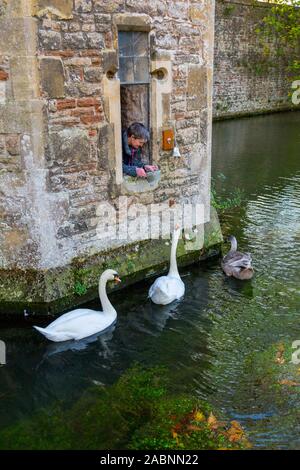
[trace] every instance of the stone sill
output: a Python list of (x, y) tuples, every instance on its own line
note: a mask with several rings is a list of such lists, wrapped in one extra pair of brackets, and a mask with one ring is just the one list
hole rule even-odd
[(140, 178), (124, 175), (122, 185), (125, 190), (131, 193), (140, 193), (150, 191), (152, 191), (158, 187), (160, 181), (160, 177), (161, 175), (159, 171), (159, 175), (152, 181), (145, 180)]

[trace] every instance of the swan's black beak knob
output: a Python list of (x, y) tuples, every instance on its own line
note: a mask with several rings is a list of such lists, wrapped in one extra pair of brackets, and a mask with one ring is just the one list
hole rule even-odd
[(121, 283), (121, 280), (118, 275), (114, 275), (114, 281), (116, 284)]

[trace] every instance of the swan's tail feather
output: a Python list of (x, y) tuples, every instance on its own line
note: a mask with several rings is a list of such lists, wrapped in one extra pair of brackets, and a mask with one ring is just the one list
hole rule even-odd
[(50, 331), (46, 328), (42, 328), (37, 326), (32, 326), (49, 340), (56, 342), (65, 341), (69, 340), (74, 339), (74, 335), (70, 334), (72, 333), (62, 332), (64, 333), (55, 332), (55, 333)]
[(45, 329), (34, 325), (33, 328), (34, 328), (41, 333), (41, 334), (46, 335), (46, 331)]
[(53, 334), (52, 336), (50, 332), (49, 334), (49, 330), (48, 332), (47, 329), (36, 326), (33, 326), (33, 328), (34, 328), (40, 333), (46, 337), (47, 339), (52, 340), (53, 340)]
[(166, 305), (170, 303), (175, 299), (170, 299), (170, 294), (167, 293), (169, 292), (165, 292), (162, 288), (157, 286), (155, 290), (149, 295), (151, 299), (154, 303), (162, 305)]

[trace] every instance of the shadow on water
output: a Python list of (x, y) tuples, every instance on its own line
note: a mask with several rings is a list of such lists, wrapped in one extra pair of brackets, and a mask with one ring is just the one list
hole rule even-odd
[[(287, 352), (293, 340), (300, 339), (299, 257), (300, 251), (300, 113), (285, 113), (254, 118), (214, 123), (213, 140), (213, 175), (224, 174), (225, 178), (217, 181), (217, 190), (228, 195), (236, 187), (245, 190), (245, 199), (241, 207), (222, 214), (222, 224), (225, 236), (231, 233), (237, 236), (240, 250), (251, 252), (255, 273), (253, 280), (244, 282), (225, 277), (220, 268), (220, 260), (216, 259), (181, 270), (186, 287), (185, 298), (167, 307), (154, 306), (147, 298), (149, 287), (153, 281), (149, 279), (111, 295), (111, 300), (118, 313), (117, 323), (105, 334), (76, 343), (51, 344), (30, 327), (22, 328), (2, 325), (0, 335), (7, 347), (7, 364), (0, 368), (0, 396), (2, 396), (0, 412), (0, 426), (3, 427), (32, 415), (37, 410), (58, 400), (71, 404), (93, 383), (111, 386), (135, 361), (147, 366), (163, 365), (167, 367), (174, 392), (187, 392), (209, 401), (231, 419), (238, 419), (250, 434), (253, 445), (258, 448), (300, 448), (298, 387), (288, 387), (288, 381), (297, 381), (289, 359), (281, 366), (275, 363), (277, 344), (284, 343)], [(99, 300), (87, 304), (88, 308), (100, 309)]]

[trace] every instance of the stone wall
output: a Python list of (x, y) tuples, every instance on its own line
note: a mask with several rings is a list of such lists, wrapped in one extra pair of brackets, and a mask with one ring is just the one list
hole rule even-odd
[(270, 56), (266, 58), (255, 30), (261, 23), (262, 18), (267, 15), (272, 5), (261, 2), (253, 2), (253, 0), (216, 0), (215, 26), (214, 79), (213, 110), (214, 119), (240, 116), (244, 115), (285, 110), (296, 109), (291, 100), (291, 80), (286, 68), (288, 56), (279, 62), (275, 55), (276, 47), (275, 40), (269, 42)]
[[(210, 0), (158, 0), (137, 2), (132, 0), (54, 0), (10, 1), (0, 0), (0, 175), (1, 239), (0, 264), (2, 271), (0, 291), (3, 306), (7, 301), (34, 304), (53, 303), (59, 299), (68, 298), (64, 305), (81, 303), (84, 299), (76, 295), (75, 283), (84, 277), (84, 291), (95, 288), (100, 270), (111, 264), (109, 260), (118, 259), (125, 274), (148, 270), (154, 273), (157, 260), (155, 252), (140, 268), (138, 260), (139, 245), (110, 238), (100, 240), (97, 232), (99, 204), (107, 202), (116, 208), (117, 214), (122, 216), (122, 208), (118, 205), (120, 196), (126, 197), (128, 206), (139, 202), (148, 207), (152, 204), (182, 205), (186, 202), (203, 203), (205, 223), (210, 219), (210, 171), (214, 18), (214, 3)], [(152, 114), (154, 161), (161, 167), (161, 181), (154, 189), (147, 184), (135, 190), (123, 184), (120, 166), (118, 120), (117, 37), (118, 28), (146, 28), (151, 37)], [(182, 158), (174, 158), (171, 151), (161, 151), (162, 131), (166, 128), (174, 129)], [(207, 229), (206, 248), (222, 240), (216, 220), (213, 229)], [(160, 248), (159, 264), (168, 260), (168, 250)], [(133, 251), (135, 258), (126, 266), (125, 259)], [(163, 70), (166, 74), (161, 81), (158, 72)]]

